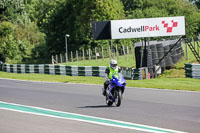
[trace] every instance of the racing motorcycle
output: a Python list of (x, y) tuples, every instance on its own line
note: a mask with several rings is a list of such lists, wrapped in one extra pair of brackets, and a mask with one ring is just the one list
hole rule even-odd
[[(114, 102), (115, 104), (118, 108), (121, 104), (122, 96), (124, 92), (126, 84), (126, 82), (122, 74), (120, 72), (119, 74), (112, 76), (112, 78), (108, 87), (106, 90), (106, 96), (105, 94), (106, 99), (106, 103), (108, 106), (112, 106)], [(104, 91), (104, 88), (102, 88), (102, 91)]]

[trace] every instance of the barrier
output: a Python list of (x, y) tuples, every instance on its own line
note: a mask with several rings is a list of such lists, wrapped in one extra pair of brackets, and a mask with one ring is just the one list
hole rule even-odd
[(200, 79), (200, 64), (193, 64), (185, 63), (185, 74), (187, 78), (191, 78)]
[[(78, 76), (90, 76), (103, 77), (105, 76), (105, 72), (106, 66), (83, 66), (85, 67), (79, 66), (70, 66), (60, 65), (42, 64), (4, 64), (0, 65), (1, 70), (5, 72), (18, 73), (37, 73), (42, 74), (59, 75)], [(121, 72), (127, 80), (128, 79), (141, 80), (145, 78), (144, 75), (144, 68), (135, 69), (131, 68), (121, 67)]]
[(39, 65), (33, 64), (28, 65), (26, 64), (3, 64), (3, 68), (2, 70), (6, 72), (17, 73), (38, 73), (43, 74), (60, 75), (78, 76), (95, 76), (102, 77), (105, 75), (105, 71), (106, 67), (104, 66), (88, 66), (84, 67), (76, 66), (72, 66), (58, 65), (40, 64)]

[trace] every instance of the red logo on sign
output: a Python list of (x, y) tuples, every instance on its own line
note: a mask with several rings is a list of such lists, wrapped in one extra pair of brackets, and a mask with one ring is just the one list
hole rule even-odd
[(174, 22), (172, 19), (171, 23), (172, 21), (172, 26), (170, 28), (167, 22), (166, 24), (165, 21), (162, 21), (162, 23), (164, 26), (164, 28), (167, 28), (167, 33), (172, 32), (172, 30), (173, 28), (178, 26), (178, 22)]

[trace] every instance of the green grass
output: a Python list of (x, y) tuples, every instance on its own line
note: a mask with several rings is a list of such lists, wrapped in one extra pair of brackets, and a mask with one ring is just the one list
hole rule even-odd
[(166, 70), (163, 74), (158, 77), (160, 78), (185, 78), (185, 70), (183, 69), (169, 69), (171, 70)]
[[(200, 91), (200, 84), (199, 79), (183, 78), (171, 78), (166, 76), (164, 77), (160, 77), (156, 79), (142, 80), (127, 80), (127, 86), (132, 87), (151, 88), (165, 89), (180, 90), (199, 91)], [(0, 72), (0, 77), (2, 78), (17, 79), (26, 80), (41, 81), (52, 82), (71, 83), (79, 83), (96, 84), (100, 84), (103, 88), (104, 78), (102, 77), (91, 77), (71, 76), (66, 76), (56, 75), (36, 74), (18, 74), (14, 73)]]
[(200, 91), (200, 81), (199, 79), (183, 78), (158, 78), (156, 79), (143, 80), (131, 81), (127, 81), (128, 86), (138, 87), (147, 88), (154, 88), (163, 89), (180, 90), (196, 91)]
[[(105, 58), (103, 61), (103, 59), (91, 60), (87, 60), (83, 61), (83, 60), (75, 62), (62, 63), (62, 64), (67, 65), (83, 66), (108, 66), (110, 61), (110, 59), (109, 58)], [(135, 63), (134, 56), (132, 55), (128, 55), (124, 56), (119, 56), (119, 60), (116, 56), (115, 58), (118, 62), (118, 66), (125, 67), (131, 67), (135, 68), (136, 64)]]
[(83, 83), (98, 84), (102, 84), (104, 81), (104, 79), (99, 77), (88, 77), (74, 76), (70, 76), (56, 75), (40, 74), (20, 74), (14, 73), (0, 72), (0, 78), (4, 78), (17, 79), (24, 80), (41, 81), (53, 82), (70, 83)]

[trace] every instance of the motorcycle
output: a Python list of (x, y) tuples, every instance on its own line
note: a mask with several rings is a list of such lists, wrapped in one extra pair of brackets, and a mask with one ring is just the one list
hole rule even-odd
[[(119, 74), (112, 76), (112, 78), (108, 87), (106, 90), (106, 96), (105, 94), (106, 99), (106, 103), (108, 106), (112, 106), (114, 102), (115, 104), (118, 108), (121, 104), (122, 96), (124, 92), (126, 84), (126, 82), (122, 74), (120, 72)], [(101, 90), (104, 91), (104, 88)]]

